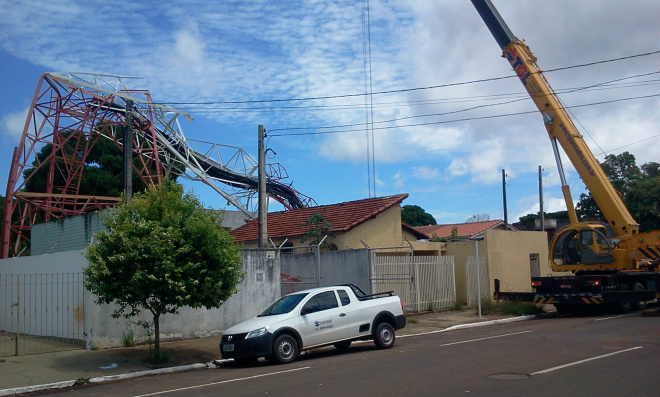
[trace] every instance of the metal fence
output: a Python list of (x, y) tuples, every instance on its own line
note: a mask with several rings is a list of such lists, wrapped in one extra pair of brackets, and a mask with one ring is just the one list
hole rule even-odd
[(372, 256), (372, 263), (371, 288), (372, 292), (394, 291), (402, 300), (404, 310), (413, 311), (432, 310), (454, 306), (456, 300), (455, 279), (453, 257), (449, 256), (416, 256), (402, 255), (398, 256), (378, 255), (374, 252)]
[(23, 355), (81, 348), (85, 348), (84, 323), (84, 281), (83, 273), (56, 273), (52, 274), (10, 274), (0, 275), (0, 356)]

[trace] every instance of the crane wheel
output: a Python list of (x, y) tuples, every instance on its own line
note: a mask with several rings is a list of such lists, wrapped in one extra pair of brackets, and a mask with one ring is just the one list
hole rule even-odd
[[(631, 311), (632, 302), (628, 300), (628, 301), (616, 303), (615, 306), (616, 311), (620, 313), (627, 313)], [(628, 291), (631, 289), (625, 284), (620, 284), (617, 290), (623, 292)]]
[[(646, 302), (642, 301), (633, 301), (631, 307), (632, 305), (632, 310), (636, 311), (640, 311), (644, 310), (646, 306)], [(632, 284), (632, 291), (644, 291), (645, 289), (641, 282), (636, 282)]]

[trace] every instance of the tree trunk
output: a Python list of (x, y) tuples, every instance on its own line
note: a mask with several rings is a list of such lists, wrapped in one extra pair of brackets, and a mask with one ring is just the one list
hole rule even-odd
[(153, 317), (154, 323), (154, 361), (156, 362), (160, 362), (161, 360), (160, 349), (160, 342), (159, 321), (160, 313), (154, 313)]

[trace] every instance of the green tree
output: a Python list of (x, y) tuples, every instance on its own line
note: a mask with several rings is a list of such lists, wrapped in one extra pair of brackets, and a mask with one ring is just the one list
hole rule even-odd
[[(121, 143), (123, 134), (123, 127), (107, 127), (102, 133), (99, 126), (91, 135), (95, 141), (84, 160), (83, 170), (78, 194), (89, 195), (119, 197), (123, 191), (123, 154), (119, 145), (112, 139), (107, 139), (108, 134)], [(63, 186), (66, 176), (65, 159), (81, 158), (83, 154), (81, 148), (87, 147), (87, 139), (83, 132), (68, 130), (61, 133), (62, 139), (65, 139), (65, 144), (56, 154), (56, 164), (58, 171), (54, 173), (54, 186)], [(31, 167), (23, 170), (23, 176), (26, 180), (25, 190), (31, 192), (46, 192), (46, 184), (48, 173), (48, 167), (37, 167), (53, 152), (53, 144), (46, 144), (36, 155)], [(134, 169), (132, 175), (133, 191), (138, 192), (146, 189), (146, 185)], [(134, 156), (133, 163), (139, 165), (141, 160)], [(171, 179), (176, 180), (177, 174), (173, 173)], [(28, 178), (34, 172), (33, 177)]]
[(416, 205), (406, 205), (402, 207), (401, 218), (402, 222), (410, 226), (417, 226), (436, 225), (437, 223), (433, 216), (429, 214), (423, 209)]
[[(614, 188), (621, 194), (625, 204), (626, 194), (633, 184), (641, 178), (642, 174), (639, 168), (636, 164), (635, 156), (626, 151), (618, 155), (607, 155), (601, 166)], [(581, 193), (576, 209), (579, 217), (598, 218), (605, 220), (595, 201), (589, 192)]]
[(660, 163), (652, 162), (642, 165), (642, 177), (630, 186), (625, 197), (625, 203), (634, 218), (639, 224), (641, 232), (647, 232), (660, 229)]
[[(660, 164), (652, 162), (637, 167), (634, 155), (627, 152), (617, 155), (607, 155), (605, 161), (601, 164), (606, 174), (614, 187), (620, 194), (624, 203), (633, 217), (640, 225), (640, 231), (645, 232), (660, 229), (660, 216), (659, 212), (660, 198)], [(576, 207), (579, 217), (595, 217), (605, 220), (600, 210), (589, 193), (582, 193)]]
[[(544, 219), (568, 220), (568, 215), (567, 211), (559, 211), (550, 213), (544, 212)], [(533, 222), (540, 219), (538, 213), (534, 214), (528, 214), (524, 216), (519, 218), (518, 222), (514, 224), (514, 226), (528, 223)]]
[(304, 222), (299, 225), (300, 228), (304, 228), (306, 229), (300, 240), (301, 244), (309, 240), (313, 243), (317, 244), (322, 240), (324, 236), (328, 236), (322, 244), (321, 249), (329, 249), (334, 245), (330, 243), (330, 240), (334, 239), (334, 236), (328, 233), (333, 229), (331, 222), (327, 221), (321, 213), (314, 213)]
[(237, 286), (243, 278), (240, 250), (227, 231), (222, 228), (217, 218), (205, 211), (197, 198), (190, 193), (183, 193), (183, 187), (171, 181), (166, 181), (162, 187), (149, 189), (134, 196), (132, 202), (114, 208), (104, 222), (107, 231), (96, 234), (96, 243), (88, 247), (85, 253), (90, 265), (84, 270), (87, 289), (96, 295), (96, 303), (116, 303), (119, 307), (113, 314), (114, 318), (138, 316), (143, 309), (151, 313), (153, 320), (156, 362), (161, 359), (159, 340), (159, 321), (162, 314), (177, 313), (180, 307), (207, 308), (219, 307), (222, 303), (237, 291)]

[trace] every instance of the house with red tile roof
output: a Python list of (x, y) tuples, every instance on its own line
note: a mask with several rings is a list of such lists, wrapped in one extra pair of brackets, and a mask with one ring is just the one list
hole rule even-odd
[(483, 237), (486, 230), (518, 230), (511, 225), (505, 225), (504, 220), (490, 220), (488, 221), (472, 222), (455, 224), (433, 225), (412, 227), (417, 231), (426, 235), (430, 238), (434, 238), (435, 237), (445, 239), (453, 236), (460, 239), (471, 238), (476, 238)]
[[(325, 233), (332, 236), (332, 240), (326, 240), (331, 249), (343, 250), (365, 248), (365, 244), (372, 248), (407, 246), (406, 239), (413, 244), (416, 240), (428, 238), (425, 234), (401, 223), (401, 202), (408, 197), (407, 193), (397, 195), (365, 199), (335, 204), (267, 213), (267, 236), (276, 246), (293, 247), (309, 247), (310, 241), (301, 242), (300, 240), (313, 225), (303, 225), (312, 215), (320, 213), (331, 226)], [(231, 232), (237, 242), (242, 243), (245, 248), (256, 248), (258, 240), (258, 220), (252, 220)], [(437, 256), (444, 245), (437, 243), (432, 247), (426, 242), (425, 250), (436, 251)]]

